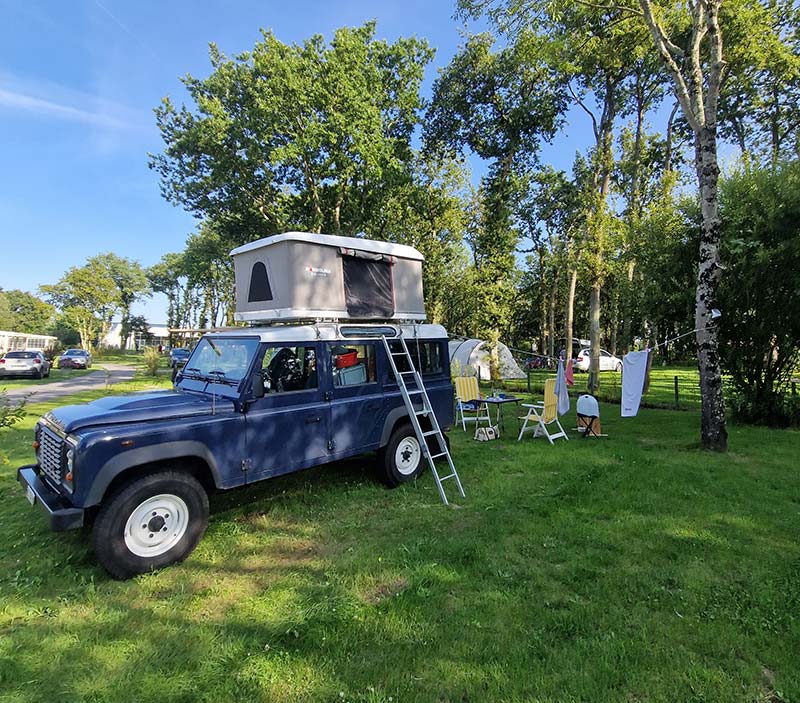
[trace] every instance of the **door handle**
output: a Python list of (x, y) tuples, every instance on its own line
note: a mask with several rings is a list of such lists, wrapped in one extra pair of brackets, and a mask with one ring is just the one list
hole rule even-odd
[(312, 424), (321, 422), (321, 418), (319, 417), (306, 417), (305, 419), (305, 423), (308, 424)]

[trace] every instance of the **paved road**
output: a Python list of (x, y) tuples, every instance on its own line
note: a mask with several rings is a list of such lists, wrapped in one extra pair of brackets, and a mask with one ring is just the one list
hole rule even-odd
[(16, 387), (7, 389), (7, 398), (12, 399), (21, 399), (28, 395), (27, 403), (44, 402), (88, 390), (103, 388), (107, 384), (113, 384), (128, 380), (135, 376), (135, 367), (130, 365), (106, 363), (104, 365), (105, 369), (97, 369), (87, 374), (83, 374), (66, 380), (40, 385), (32, 385), (28, 387)]

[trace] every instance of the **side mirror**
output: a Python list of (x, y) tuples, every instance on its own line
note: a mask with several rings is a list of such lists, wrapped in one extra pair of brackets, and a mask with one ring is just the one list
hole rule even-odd
[(253, 396), (256, 398), (260, 398), (264, 397), (265, 393), (264, 379), (261, 372), (257, 372), (252, 375), (251, 384)]

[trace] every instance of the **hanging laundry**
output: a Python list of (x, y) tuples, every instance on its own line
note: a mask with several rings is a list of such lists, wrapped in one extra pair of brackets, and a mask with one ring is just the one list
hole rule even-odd
[(565, 377), (567, 385), (571, 387), (574, 386), (574, 378), (573, 359), (570, 358), (567, 363), (567, 365), (565, 373)]
[(557, 397), (557, 411), (559, 415), (564, 415), (570, 410), (570, 402), (565, 374), (563, 359), (559, 359), (555, 386), (554, 391)]
[(637, 416), (642, 394), (650, 349), (642, 351), (636, 351), (628, 352), (623, 358), (621, 417), (632, 417)]

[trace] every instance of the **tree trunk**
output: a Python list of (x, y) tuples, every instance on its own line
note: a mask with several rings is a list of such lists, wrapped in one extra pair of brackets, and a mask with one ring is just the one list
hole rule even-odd
[(597, 281), (592, 284), (590, 295), (590, 309), (589, 313), (590, 323), (590, 339), (591, 343), (590, 353), (591, 357), (590, 366), (589, 391), (594, 394), (599, 388), (600, 332), (600, 305), (601, 283)]
[(569, 272), (569, 278), (566, 305), (565, 308), (565, 347), (567, 354), (567, 359), (572, 358), (573, 331), (574, 309), (574, 303), (577, 280), (577, 268), (572, 268)]
[(719, 172), (717, 161), (716, 129), (714, 125), (702, 127), (696, 139), (696, 162), (703, 220), (700, 243), (695, 320), (701, 395), (701, 441), (704, 448), (715, 451), (727, 451), (727, 436), (719, 354), (717, 329), (711, 318), (711, 312), (717, 305), (717, 291), (721, 274), (720, 257), (720, 223), (718, 211), (717, 188)]
[[(558, 287), (557, 277), (553, 275), (550, 288), (550, 292), (548, 304), (548, 327), (550, 331), (550, 346), (552, 347), (555, 342), (555, 318), (556, 296)], [(552, 356), (552, 351), (550, 351), (548, 355)]]

